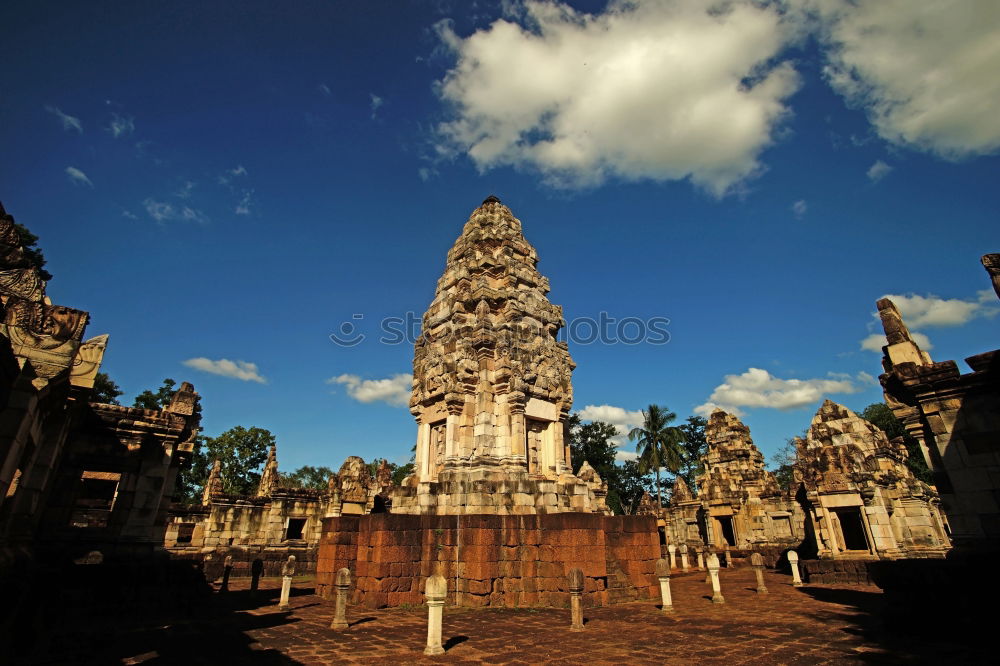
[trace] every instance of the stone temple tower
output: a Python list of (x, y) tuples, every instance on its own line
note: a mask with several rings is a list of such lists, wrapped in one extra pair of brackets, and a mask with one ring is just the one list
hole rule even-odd
[(526, 514), (577, 511), (605, 513), (605, 484), (589, 469), (584, 479), (574, 476), (562, 431), (572, 404), (571, 373), (574, 367), (566, 344), (556, 338), (564, 323), (561, 308), (548, 302), (549, 281), (537, 271), (538, 254), (522, 235), (521, 222), (493, 195), (473, 212), (447, 256), (446, 268), (422, 322), (422, 334), (415, 344), (413, 388), (410, 407), (418, 425), (415, 471), (393, 495), (393, 513), (469, 514)]

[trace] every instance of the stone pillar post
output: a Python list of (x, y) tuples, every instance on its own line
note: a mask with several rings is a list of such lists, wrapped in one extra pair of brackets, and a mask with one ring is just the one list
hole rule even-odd
[(569, 571), (568, 578), (571, 606), (571, 631), (584, 631), (582, 604), (582, 597), (584, 586), (584, 582), (582, 570), (578, 568), (574, 568)]
[(439, 655), (445, 653), (442, 643), (442, 624), (443, 606), (447, 593), (447, 581), (441, 574), (437, 573), (426, 579), (425, 592), (428, 609), (428, 621), (427, 644), (424, 651), (424, 655)]
[(798, 587), (803, 585), (800, 575), (798, 565), (799, 558), (795, 550), (788, 550), (787, 556), (791, 569), (793, 582), (792, 585)]
[(669, 562), (663, 558), (659, 558), (656, 563), (656, 574), (659, 580), (660, 584), (662, 603), (662, 613), (669, 613), (673, 611), (672, 599), (670, 588), (670, 569)]
[(342, 568), (338, 570), (335, 579), (335, 588), (336, 592), (335, 605), (335, 616), (329, 628), (340, 631), (347, 630), (349, 626), (346, 620), (346, 612), (347, 598), (351, 582), (351, 574), (349, 568)]
[(712, 581), (711, 573), (709, 570), (709, 563), (714, 556), (718, 564), (718, 558), (714, 551), (714, 548), (710, 547), (706, 550), (705, 558), (706, 564), (706, 572), (705, 583), (709, 585)]
[(667, 547), (669, 558), (669, 565), (671, 571), (676, 568), (676, 546), (673, 544), (669, 544)]
[(705, 570), (703, 549), (699, 547), (696, 548), (697, 560), (697, 566), (698, 570)]
[(682, 571), (686, 573), (689, 569), (688, 550), (689, 550), (687, 544), (682, 544), (680, 547), (680, 556)]
[(767, 594), (768, 591), (764, 582), (763, 574), (764, 564), (762, 556), (757, 552), (753, 552), (750, 559), (751, 565), (755, 572), (757, 583), (757, 592), (763, 594)]
[(282, 568), (282, 583), (281, 594), (278, 609), (285, 610), (289, 608), (289, 601), (291, 585), (295, 570), (295, 561), (296, 559), (294, 555), (290, 555), (287, 561)]
[(232, 568), (232, 555), (227, 555), (224, 562), (224, 569), (222, 583), (220, 589), (220, 593), (227, 593), (229, 590), (229, 580)]
[(724, 603), (725, 600), (721, 592), (719, 577), (719, 571), (720, 565), (718, 556), (712, 552), (708, 557), (707, 564), (713, 592), (712, 603)]

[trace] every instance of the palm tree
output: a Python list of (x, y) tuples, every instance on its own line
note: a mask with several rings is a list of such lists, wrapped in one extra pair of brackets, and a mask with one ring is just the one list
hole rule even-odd
[(679, 428), (667, 425), (676, 419), (676, 414), (661, 406), (652, 404), (643, 412), (643, 424), (631, 430), (628, 434), (628, 440), (637, 442), (636, 451), (639, 455), (638, 462), (641, 473), (647, 473), (652, 469), (656, 476), (656, 493), (659, 509), (663, 508), (660, 490), (660, 468), (664, 467), (669, 471), (676, 474), (680, 468), (683, 459), (680, 444), (684, 438)]

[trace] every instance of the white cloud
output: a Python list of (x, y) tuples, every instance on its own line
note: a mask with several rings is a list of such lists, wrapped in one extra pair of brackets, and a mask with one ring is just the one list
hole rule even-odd
[[(860, 349), (882, 354), (882, 347), (887, 346), (887, 337), (883, 334), (872, 334), (860, 341)], [(928, 336), (918, 331), (911, 331), (911, 337), (923, 351), (928, 351), (934, 348)]]
[(234, 178), (249, 175), (247, 170), (243, 165), (239, 165), (236, 167), (231, 169), (227, 169), (224, 173), (218, 176), (218, 182), (222, 185), (229, 185)]
[(79, 119), (63, 112), (57, 107), (51, 105), (47, 105), (43, 108), (48, 112), (54, 115), (60, 122), (64, 130), (69, 131), (75, 131), (78, 133), (82, 133), (82, 125)]
[(968, 301), (960, 299), (943, 299), (933, 295), (922, 296), (917, 294), (901, 295), (888, 294), (881, 297), (891, 299), (899, 310), (904, 321), (909, 329), (918, 329), (930, 326), (960, 326), (978, 316), (995, 316), (998, 310), (986, 306), (982, 300)]
[(193, 190), (196, 186), (196, 183), (189, 181), (185, 181), (177, 192), (175, 192), (174, 196), (181, 199), (186, 199), (190, 198)]
[(72, 183), (81, 185), (85, 185), (92, 188), (93, 184), (83, 171), (73, 166), (69, 166), (64, 170)]
[(637, 456), (634, 451), (634, 443), (630, 449), (623, 448), (629, 445), (627, 434), (633, 428), (642, 424), (643, 420), (642, 410), (627, 410), (620, 407), (605, 404), (603, 405), (587, 405), (577, 413), (583, 421), (600, 421), (611, 424), (616, 428), (618, 435), (611, 439), (619, 449), (615, 458), (620, 461), (635, 460)]
[(799, 4), (816, 12), (828, 62), (825, 72), (830, 83), (851, 105), (865, 110), (879, 135), (892, 143), (909, 146), (953, 159), (995, 152), (1000, 146), (1000, 114), (996, 110), (1000, 88), (1000, 4), (994, 0), (799, 0)]
[(332, 97), (332, 92), (329, 86), (324, 83), (320, 83), (317, 88), (324, 96), (328, 97)]
[(373, 93), (370, 93), (370, 97), (371, 117), (374, 119), (376, 116), (378, 109), (382, 106), (384, 102), (383, 98)]
[(213, 360), (203, 357), (198, 357), (183, 361), (183, 365), (209, 373), (241, 380), (242, 381), (251, 381), (264, 384), (267, 380), (260, 375), (256, 364), (239, 360), (233, 361), (227, 359)]
[(801, 219), (803, 218), (808, 209), (807, 201), (803, 200), (797, 200), (792, 204), (791, 209), (796, 218)]
[(457, 36), (448, 21), (437, 24), (440, 41), (452, 51), (458, 61), (439, 84), (439, 96), (453, 107), (454, 117), (440, 126), (442, 152), (465, 152), (481, 170), (507, 165), (539, 169), (551, 185), (571, 187), (595, 185), (612, 176), (627, 180), (678, 180), (686, 178), (720, 197), (763, 169), (758, 156), (774, 139), (776, 128), (789, 112), (785, 100), (797, 89), (799, 78), (789, 61), (777, 62), (776, 57), (797, 35), (796, 27), (775, 6), (745, 0), (676, 2), (671, 0), (613, 0), (602, 14), (583, 14), (562, 3), (528, 0), (518, 7), (519, 19), (502, 19), (466, 38)]
[(348, 395), (359, 402), (366, 403), (381, 401), (393, 406), (408, 406), (412, 387), (412, 375), (400, 373), (384, 379), (362, 379), (358, 375), (344, 374), (330, 378), (327, 383), (345, 385)]
[(113, 113), (111, 122), (107, 128), (114, 138), (119, 138), (130, 134), (135, 130), (134, 118)]
[(237, 204), (234, 211), (238, 215), (249, 215), (251, 212), (251, 208), (253, 205), (253, 195), (254, 191), (252, 190), (245, 190), (240, 200)]
[(149, 216), (158, 222), (164, 222), (174, 220), (194, 221), (203, 223), (208, 222), (208, 218), (201, 210), (193, 208), (189, 206), (175, 206), (170, 203), (155, 200), (151, 198), (147, 198), (142, 202)]
[(877, 160), (867, 171), (867, 177), (873, 182), (878, 182), (892, 171), (893, 167), (881, 160)]
[[(855, 393), (861, 390), (852, 378), (837, 377), (809, 379), (782, 379), (774, 376), (764, 369), (750, 368), (740, 375), (725, 375), (723, 383), (716, 387), (707, 401), (694, 409), (697, 414), (708, 416), (716, 407), (740, 416), (739, 407), (759, 408), (792, 409), (816, 403), (826, 395), (840, 393)], [(871, 379), (870, 375), (858, 376), (857, 381), (864, 383)]]

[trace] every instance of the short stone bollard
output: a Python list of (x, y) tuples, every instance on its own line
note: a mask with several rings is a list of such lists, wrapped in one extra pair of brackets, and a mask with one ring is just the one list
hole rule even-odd
[(688, 551), (688, 547), (685, 543), (680, 546), (680, 553), (681, 567), (683, 572), (687, 572), (689, 569)]
[(669, 565), (671, 570), (676, 569), (676, 546), (673, 544), (669, 544), (667, 547), (669, 558)]
[(670, 569), (669, 562), (663, 558), (659, 558), (656, 563), (656, 574), (659, 580), (660, 584), (662, 603), (662, 613), (669, 613), (673, 611), (672, 599), (670, 588)]
[(793, 582), (792, 585), (798, 587), (804, 585), (800, 576), (798, 565), (799, 558), (795, 550), (789, 550), (787, 553), (787, 558), (791, 568)]
[(232, 569), (232, 555), (227, 555), (224, 561), (224, 567), (222, 583), (220, 589), (220, 593), (225, 593), (229, 592), (229, 581)]
[(753, 552), (750, 558), (750, 562), (755, 572), (757, 583), (757, 593), (764, 594), (768, 593), (763, 577), (764, 563), (763, 558), (759, 552)]
[(287, 561), (282, 567), (282, 581), (281, 594), (278, 609), (285, 610), (289, 608), (289, 601), (292, 578), (295, 572), (295, 561), (296, 559), (294, 555), (290, 555)]
[(715, 553), (711, 553), (708, 557), (707, 562), (707, 566), (712, 586), (713, 595), (711, 599), (713, 603), (724, 603), (725, 601), (720, 589), (719, 574), (720, 563), (718, 557)]
[(259, 558), (255, 558), (252, 562), (250, 567), (251, 573), (250, 591), (253, 593), (257, 593), (259, 589), (260, 578), (261, 578), (263, 571), (263, 561)]
[(447, 593), (447, 580), (440, 574), (436, 573), (427, 579), (425, 587), (426, 602), (428, 607), (428, 623), (427, 644), (424, 651), (424, 655), (439, 655), (445, 652), (442, 643), (442, 626), (443, 606)]
[(711, 557), (715, 556), (717, 562), (718, 560), (712, 547), (709, 547), (706, 551), (705, 558), (706, 562), (706, 566), (705, 568), (706, 572), (705, 583), (709, 585), (712, 581), (711, 573), (708, 569), (708, 562)]
[(697, 568), (700, 570), (705, 570), (703, 548), (696, 548), (697, 560)]
[(584, 588), (584, 580), (582, 570), (578, 568), (574, 568), (569, 571), (568, 578), (571, 607), (571, 631), (584, 631), (582, 604), (582, 596)]
[(342, 568), (338, 570), (335, 579), (335, 616), (329, 628), (340, 631), (347, 630), (349, 627), (346, 617), (346, 612), (347, 598), (351, 582), (351, 571), (347, 568)]

